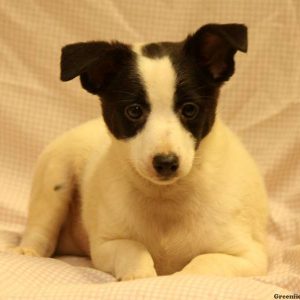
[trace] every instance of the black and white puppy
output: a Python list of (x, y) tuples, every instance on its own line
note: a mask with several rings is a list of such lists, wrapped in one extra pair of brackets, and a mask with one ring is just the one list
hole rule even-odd
[(215, 114), (220, 87), (234, 72), (234, 56), (237, 51), (247, 52), (247, 28), (240, 24), (207, 24), (181, 42), (167, 42), (129, 45), (118, 42), (91, 42), (68, 45), (62, 49), (61, 68), (61, 80), (67, 81), (79, 76), (84, 89), (100, 97), (103, 117), (89, 122), (64, 134), (46, 148), (39, 160), (33, 183), (28, 223), (20, 244), (12, 251), (27, 255), (50, 256), (55, 252), (62, 254), (90, 255), (94, 266), (100, 270), (111, 273), (120, 280), (124, 280), (169, 274), (202, 274), (228, 276), (247, 276), (263, 274), (267, 269), (267, 257), (265, 245), (267, 216), (267, 198), (263, 182), (254, 162), (237, 138)]

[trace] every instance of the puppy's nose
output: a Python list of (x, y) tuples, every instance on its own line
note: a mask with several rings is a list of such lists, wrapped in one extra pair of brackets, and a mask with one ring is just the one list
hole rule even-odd
[(157, 173), (161, 176), (165, 177), (169, 177), (173, 176), (176, 172), (179, 166), (179, 160), (177, 155), (173, 154), (169, 154), (165, 155), (166, 154), (159, 154), (153, 157), (153, 166)]

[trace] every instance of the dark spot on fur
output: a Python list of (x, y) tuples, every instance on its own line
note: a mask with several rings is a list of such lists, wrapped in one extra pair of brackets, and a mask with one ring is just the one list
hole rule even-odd
[(58, 191), (64, 186), (61, 184), (57, 184), (59, 185), (55, 185), (53, 189), (54, 191)]

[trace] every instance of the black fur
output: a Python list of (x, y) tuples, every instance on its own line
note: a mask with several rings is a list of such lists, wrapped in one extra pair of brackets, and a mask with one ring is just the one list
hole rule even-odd
[[(118, 139), (126, 139), (135, 136), (143, 128), (150, 110), (150, 105), (147, 100), (147, 96), (141, 81), (134, 68), (134, 64), (129, 68), (125, 68), (120, 71), (110, 83), (106, 90), (101, 94), (103, 117), (111, 133)], [(139, 103), (144, 108), (144, 117), (137, 121), (132, 121), (125, 116), (125, 109), (129, 104)]]
[[(154, 59), (158, 59), (165, 56), (169, 56), (177, 75), (177, 83), (174, 96), (174, 110), (178, 115), (183, 125), (195, 137), (197, 147), (201, 139), (208, 134), (214, 122), (218, 95), (222, 83), (230, 78), (234, 72), (234, 55), (239, 50), (243, 52), (247, 52), (247, 29), (244, 25), (236, 24), (209, 24), (202, 27), (194, 34), (187, 37), (184, 41), (175, 43), (167, 42), (146, 44), (142, 49), (142, 55)], [(125, 139), (135, 136), (143, 127), (151, 108), (142, 81), (136, 70), (136, 55), (128, 45), (117, 42), (110, 43), (104, 42), (88, 42), (69, 45), (62, 49), (61, 70), (61, 78), (64, 82), (80, 75), (82, 86), (88, 91), (101, 97), (104, 119), (109, 129), (117, 139)], [(125, 107), (133, 103), (139, 103), (144, 108), (145, 116), (137, 122), (130, 121), (124, 114)], [(200, 108), (200, 112), (196, 118), (187, 122), (180, 114), (180, 108), (186, 102), (196, 102)]]
[(241, 24), (227, 24), (223, 25), (215, 24), (209, 24), (202, 27), (194, 34), (187, 38), (184, 46), (186, 54), (190, 57), (194, 58), (194, 61), (197, 67), (201, 68), (202, 72), (205, 73), (212, 78), (215, 82), (219, 82), (221, 83), (229, 79), (234, 74), (234, 56), (237, 51), (247, 52), (247, 27)]
[[(146, 94), (136, 69), (136, 54), (132, 51), (130, 46), (117, 42), (110, 43), (104, 42), (88, 42), (69, 45), (62, 49), (61, 70), (61, 79), (64, 81), (70, 80), (79, 75), (83, 87), (89, 92), (100, 96), (102, 105), (103, 117), (111, 133), (118, 139), (124, 139), (132, 137), (136, 135), (138, 131), (142, 129), (146, 121), (146, 117), (150, 110), (150, 106), (146, 99)], [(138, 103), (143, 106), (145, 113), (145, 117), (137, 122), (130, 121), (125, 115), (124, 111), (127, 106), (134, 103)]]

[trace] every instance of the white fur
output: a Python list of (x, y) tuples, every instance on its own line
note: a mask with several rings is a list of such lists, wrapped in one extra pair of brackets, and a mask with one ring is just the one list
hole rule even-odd
[[(268, 266), (265, 245), (267, 214), (267, 199), (263, 182), (254, 162), (234, 134), (217, 118), (212, 130), (201, 142), (196, 152), (192, 137), (181, 125), (172, 108), (172, 97), (175, 85), (175, 74), (167, 58), (155, 60), (139, 58), (139, 69), (148, 93), (151, 105), (151, 112), (144, 128), (137, 136), (127, 141), (119, 141), (111, 138), (102, 120), (93, 120), (65, 134), (50, 145), (40, 157), (34, 179), (27, 227), (20, 245), (14, 252), (30, 255), (49, 256), (56, 250), (62, 254), (90, 254), (95, 268), (112, 274), (121, 280), (125, 280), (167, 274), (181, 274), (188, 273), (229, 276), (247, 276), (264, 274)], [(178, 178), (166, 185), (159, 185), (151, 164), (154, 154), (174, 151), (180, 157), (180, 168)], [(75, 187), (79, 188), (81, 196), (71, 198)]]

